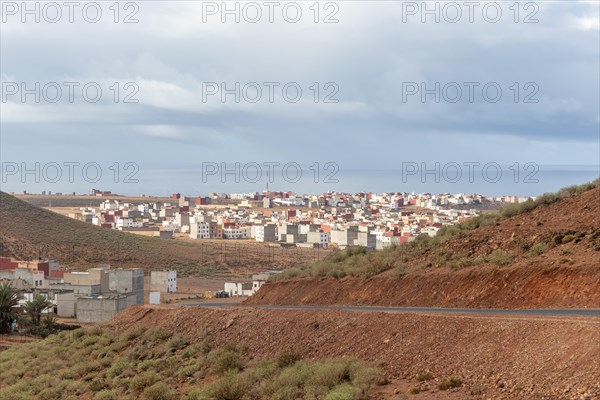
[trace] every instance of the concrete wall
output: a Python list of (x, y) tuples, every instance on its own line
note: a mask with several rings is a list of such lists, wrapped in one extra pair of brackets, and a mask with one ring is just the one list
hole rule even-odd
[(77, 320), (81, 323), (97, 323), (110, 320), (115, 316), (119, 309), (119, 303), (126, 299), (109, 299), (87, 298), (79, 298), (76, 303), (77, 311)]
[(277, 239), (277, 228), (275, 224), (268, 224), (264, 226), (264, 241), (276, 241)]
[(0, 279), (3, 279), (11, 281), (16, 280), (21, 280), (25, 282), (32, 288), (40, 288), (44, 286), (45, 279), (43, 271), (32, 271), (26, 268), (17, 268), (14, 270), (8, 270), (0, 271)]
[(354, 245), (354, 240), (358, 238), (358, 227), (350, 227), (345, 230), (332, 230), (330, 233), (330, 242), (336, 244), (340, 246), (350, 246)]
[(259, 280), (266, 281), (268, 280), (271, 275), (270, 273), (258, 273), (252, 275), (252, 280), (255, 281)]
[(129, 295), (117, 296), (105, 298), (94, 298), (86, 297), (77, 299), (76, 303), (77, 319), (79, 323), (97, 323), (111, 320), (116, 314), (131, 305), (135, 304), (137, 299), (137, 295), (131, 294)]
[(346, 246), (348, 245), (350, 240), (349, 239), (348, 231), (344, 230), (332, 230), (330, 233), (330, 238), (331, 242), (337, 245), (342, 246)]
[[(13, 279), (13, 275), (3, 275), (2, 273), (6, 271), (0, 271), (0, 283), (5, 281), (10, 283), (13, 288), (20, 290), (27, 290), (32, 289), (32, 285), (22, 279)], [(6, 276), (10, 276), (10, 279), (6, 277)]]
[(108, 292), (108, 279), (110, 270), (102, 268), (92, 268), (85, 272), (69, 272), (65, 273), (63, 279), (64, 283), (67, 283), (73, 285), (100, 285), (101, 292)]
[(63, 279), (64, 283), (75, 285), (91, 285), (95, 283), (99, 284), (99, 282), (94, 282), (93, 276), (90, 275), (89, 272), (65, 272)]
[(57, 293), (56, 295), (57, 313), (59, 317), (72, 317), (76, 315), (76, 297), (75, 293), (71, 292), (69, 293)]
[(96, 296), (101, 293), (99, 284), (95, 285), (73, 285), (64, 283), (62, 284), (56, 284), (48, 285), (48, 289), (53, 290), (72, 290), (76, 296)]
[(155, 292), (150, 292), (149, 295), (149, 304), (160, 304), (161, 300), (161, 293), (157, 291)]
[(372, 234), (365, 232), (358, 232), (358, 238), (353, 242), (357, 246), (361, 246), (373, 249), (377, 248), (376, 247), (376, 236)]
[(173, 293), (176, 291), (177, 283), (177, 276), (176, 271), (171, 270), (169, 271), (151, 271), (150, 276), (150, 291), (158, 291), (164, 293)]
[(136, 296), (136, 300), (137, 304), (144, 304), (144, 271), (141, 269), (116, 269), (114, 270), (110, 270), (109, 277), (109, 289), (111, 292), (123, 294), (130, 293), (134, 293)]

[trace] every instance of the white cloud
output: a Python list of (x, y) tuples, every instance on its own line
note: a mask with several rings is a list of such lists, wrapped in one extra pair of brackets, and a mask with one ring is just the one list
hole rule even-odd
[[(494, 139), (488, 151), (497, 158), (510, 159), (515, 149), (552, 149), (552, 159), (558, 163), (598, 162), (590, 153), (558, 152), (553, 149), (580, 150), (580, 144), (597, 141), (599, 75), (598, 2), (539, 2), (538, 24), (513, 23), (509, 2), (503, 2), (504, 19), (499, 23), (421, 23), (418, 17), (403, 24), (401, 2), (339, 2), (338, 24), (314, 24), (309, 9), (301, 23), (222, 23), (215, 19), (203, 24), (201, 2), (139, 2), (139, 23), (126, 25), (106, 20), (99, 24), (30, 24), (12, 23), (2, 24), (2, 69), (0, 77), (4, 81), (96, 81), (106, 88), (115, 82), (135, 82), (139, 88), (137, 104), (113, 104), (108, 97), (96, 104), (24, 104), (11, 101), (2, 105), (3, 150), (19, 143), (23, 131), (43, 129), (45, 134), (69, 132), (80, 146), (92, 146), (99, 140), (93, 135), (115, 135), (123, 148), (139, 148), (139, 156), (153, 163), (153, 145), (171, 145), (174, 152), (193, 158), (198, 146), (210, 146), (211, 157), (221, 158), (247, 155), (330, 155), (331, 147), (314, 149), (315, 139), (336, 143), (336, 156), (350, 164), (358, 162), (354, 154), (358, 148), (370, 150), (359, 162), (376, 163), (393, 158), (400, 149), (418, 157), (440, 158), (448, 152), (458, 156), (471, 153), (472, 141)], [(471, 103), (402, 102), (402, 82), (430, 82), (500, 81), (505, 91), (504, 101), (497, 104)], [(305, 91), (299, 103), (287, 103), (278, 92), (275, 103), (221, 100), (219, 95), (202, 99), (203, 82), (226, 82), (230, 88), (234, 82), (298, 82)], [(539, 105), (511, 103), (509, 85), (533, 81), (539, 84)], [(314, 103), (309, 87), (314, 83), (337, 82), (339, 104)], [(435, 132), (446, 138), (423, 142), (424, 133)], [(548, 147), (523, 145), (528, 141), (548, 143)], [(56, 153), (73, 151), (67, 144), (64, 148), (51, 147)], [(305, 11), (313, 2), (302, 2)]]

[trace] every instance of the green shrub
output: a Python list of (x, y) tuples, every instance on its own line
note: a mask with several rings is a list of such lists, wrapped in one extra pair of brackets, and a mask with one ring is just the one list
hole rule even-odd
[(207, 386), (204, 392), (207, 398), (215, 400), (238, 400), (242, 399), (251, 386), (252, 382), (244, 375), (231, 370), (222, 377)]
[(134, 364), (126, 359), (119, 359), (113, 364), (107, 372), (107, 376), (110, 378), (118, 377), (118, 376), (122, 375), (125, 370), (132, 367)]
[(177, 398), (177, 391), (173, 389), (164, 383), (162, 382), (158, 382), (147, 388), (143, 392), (143, 398), (146, 400), (171, 400)]
[(146, 328), (140, 326), (140, 327), (133, 328), (125, 332), (124, 337), (125, 343), (130, 342), (134, 340), (143, 335), (143, 334), (146, 330)]
[[(272, 400), (292, 400), (301, 399), (302, 390), (300, 388), (293, 386), (285, 386), (278, 389), (274, 392), (270, 398)], [(311, 393), (315, 393), (313, 390)]]
[(301, 360), (303, 357), (302, 353), (296, 350), (292, 349), (287, 349), (279, 354), (277, 358), (277, 363), (280, 368), (284, 368), (293, 365), (297, 362)]
[(359, 399), (361, 394), (359, 389), (351, 385), (341, 385), (337, 387), (327, 394), (324, 400), (355, 400)]
[(185, 348), (189, 343), (187, 339), (184, 337), (180, 335), (176, 335), (172, 337), (171, 337), (168, 342), (168, 346), (172, 352), (173, 351), (174, 351)]
[(498, 266), (507, 266), (512, 264), (514, 260), (514, 257), (505, 251), (501, 249), (497, 249), (493, 251), (489, 257), (489, 261), (494, 264)]
[(180, 367), (175, 374), (176, 376), (184, 378), (189, 378), (194, 376), (200, 369), (198, 365), (196, 364), (190, 364), (192, 365), (188, 365)]
[(166, 329), (162, 328), (158, 328), (154, 327), (146, 331), (146, 332), (143, 337), (150, 343), (154, 343), (159, 341), (163, 341), (168, 339), (172, 336), (172, 332)]
[(211, 367), (214, 372), (218, 374), (222, 374), (230, 370), (235, 371), (239, 371), (243, 369), (244, 365), (242, 361), (241, 356), (237, 350), (229, 348), (230, 349), (219, 349), (214, 351), (209, 355), (211, 359), (212, 363)]
[(532, 246), (529, 240), (528, 239), (521, 236), (518, 236), (515, 240), (516, 243), (520, 250), (524, 251), (528, 251), (531, 247)]
[(416, 378), (418, 382), (428, 381), (432, 379), (433, 379), (433, 375), (430, 371), (426, 370), (428, 371), (424, 371), (421, 373), (417, 374)]
[(259, 381), (270, 380), (277, 374), (281, 371), (276, 360), (262, 360), (257, 363), (249, 372), (251, 378), (255, 381)]
[(417, 387), (413, 387), (410, 391), (410, 393), (415, 395), (421, 393), (423, 391), (425, 391), (426, 390), (422, 388), (419, 386), (415, 386)]
[(444, 391), (453, 388), (459, 387), (462, 385), (462, 381), (461, 377), (453, 376), (444, 380), (438, 385), (438, 389)]
[(36, 399), (43, 400), (60, 400), (63, 398), (63, 394), (60, 388), (55, 387), (53, 388), (46, 388), (37, 394)]
[(508, 205), (500, 210), (500, 215), (504, 218), (510, 217), (531, 211), (536, 208), (543, 205), (548, 205), (562, 199), (563, 199), (580, 194), (599, 186), (600, 180), (596, 179), (595, 181), (577, 186), (572, 186), (564, 188), (555, 193), (546, 193), (536, 198), (536, 200), (529, 199), (525, 202), (521, 203)]
[(131, 342), (129, 341), (124, 340), (120, 340), (111, 344), (107, 349), (110, 351), (116, 352), (120, 352), (125, 349), (131, 346)]
[(342, 383), (348, 382), (351, 380), (349, 363), (343, 360), (333, 360), (321, 363), (316, 366), (310, 381), (314, 384), (326, 387), (330, 389)]
[(182, 356), (185, 358), (189, 358), (193, 357), (197, 355), (205, 355), (209, 354), (212, 349), (212, 346), (209, 340), (204, 340), (198, 343), (195, 343), (188, 347)]
[(213, 400), (205, 394), (205, 390), (204, 390), (200, 388), (191, 388), (182, 398), (182, 400)]
[(135, 392), (141, 392), (155, 383), (161, 379), (154, 371), (146, 371), (134, 377), (129, 383), (129, 389)]
[(548, 249), (548, 245), (544, 243), (540, 242), (535, 244), (530, 248), (529, 253), (530, 256), (536, 256), (545, 253)]

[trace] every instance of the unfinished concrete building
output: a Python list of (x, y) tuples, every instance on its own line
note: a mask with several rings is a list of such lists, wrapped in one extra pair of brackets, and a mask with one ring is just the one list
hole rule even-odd
[(136, 298), (136, 302), (133, 304), (144, 304), (144, 269), (115, 269), (110, 271), (109, 276), (109, 292), (119, 294), (124, 294), (133, 293)]
[(129, 294), (113, 294), (105, 296), (91, 297), (81, 297), (77, 299), (76, 304), (78, 322), (83, 323), (97, 323), (111, 320), (117, 313), (132, 305), (136, 304), (137, 300), (136, 294), (131, 293)]
[(63, 283), (75, 286), (83, 286), (98, 285), (102, 293), (108, 292), (109, 288), (109, 275), (111, 271), (110, 269), (100, 268), (92, 268), (84, 272), (66, 272), (63, 277)]

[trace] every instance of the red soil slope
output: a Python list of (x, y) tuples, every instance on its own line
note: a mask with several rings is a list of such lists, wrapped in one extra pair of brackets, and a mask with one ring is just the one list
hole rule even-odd
[[(288, 349), (300, 350), (306, 359), (344, 356), (355, 357), (383, 365), (392, 383), (379, 389), (375, 399), (404, 399), (414, 386), (428, 386), (428, 391), (414, 397), (426, 399), (464, 399), (469, 398), (500, 399), (591, 399), (600, 397), (600, 385), (596, 376), (600, 369), (599, 322), (575, 318), (534, 318), (490, 316), (428, 315), (372, 312), (247, 309), (208, 309), (199, 307), (135, 306), (120, 313), (112, 323), (118, 332), (131, 327), (161, 327), (182, 335), (194, 342), (208, 338), (217, 346), (235, 343), (248, 349), (250, 355), (257, 358), (272, 357)], [(450, 376), (460, 376), (464, 383), (460, 388), (445, 392), (436, 391), (438, 383)], [(430, 369), (434, 379), (426, 382), (418, 382), (415, 375)], [(471, 396), (471, 391), (478, 387), (484, 395)]]

